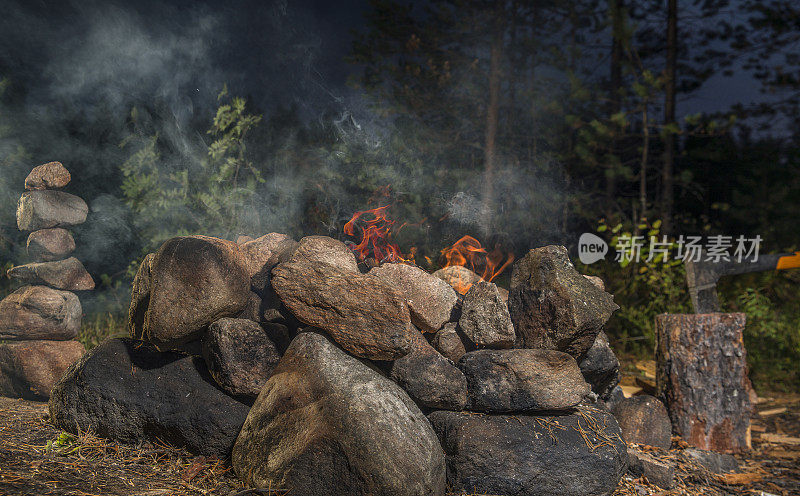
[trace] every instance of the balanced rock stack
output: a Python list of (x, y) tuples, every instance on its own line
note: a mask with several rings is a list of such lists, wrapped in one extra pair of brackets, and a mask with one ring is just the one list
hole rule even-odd
[(360, 265), (347, 245), (328, 237), (312, 236), (296, 241), (275, 232), (256, 239), (242, 237), (235, 242), (202, 236), (175, 237), (144, 259), (134, 281), (128, 324), (131, 338), (107, 340), (71, 367), (54, 389), (50, 400), (51, 419), (63, 430), (82, 429), (131, 443), (158, 438), (206, 455), (230, 458), (235, 473), (250, 485), (306, 495), (444, 495), (445, 491), (505, 495), (611, 495), (626, 469), (628, 455), (615, 418), (597, 400), (616, 386), (619, 366), (600, 330), (616, 308), (612, 296), (575, 271), (563, 246), (534, 249), (515, 265), (510, 294), (478, 277), (463, 298), (445, 280), (412, 265), (387, 263), (371, 268)]
[(31, 232), (27, 240), (27, 251), (32, 263), (14, 267), (8, 271), (8, 276), (25, 284), (0, 302), (0, 340), (19, 341), (0, 345), (0, 395), (33, 399), (48, 399), (52, 387), (68, 367), (82, 356), (85, 350), (82, 344), (74, 340), (81, 325), (82, 310), (78, 296), (71, 291), (94, 289), (94, 282), (80, 261), (68, 255), (76, 248), (73, 236), (64, 228), (85, 222), (89, 208), (81, 198), (59, 190), (70, 182), (71, 175), (60, 162), (50, 162), (34, 168), (24, 181), (25, 191), (19, 201), (17, 211), (18, 229)]

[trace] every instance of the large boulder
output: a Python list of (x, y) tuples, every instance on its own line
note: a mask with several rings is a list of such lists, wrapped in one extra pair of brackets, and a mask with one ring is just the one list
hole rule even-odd
[(394, 360), (408, 353), (411, 348), (413, 333), (418, 333), (411, 324), (408, 308), (403, 298), (391, 287), (371, 276), (361, 274), (356, 270), (344, 269), (332, 264), (300, 259), (277, 265), (272, 274), (272, 285), (283, 303), (301, 322), (324, 330), (341, 346), (350, 353), (359, 357), (377, 360)]
[(469, 398), (468, 409), (473, 410), (491, 412), (513, 412), (563, 410), (576, 406), (589, 392), (589, 387), (584, 380), (574, 359), (567, 354), (552, 350), (524, 349), (510, 350), (479, 350), (467, 353), (459, 360), (458, 365), (466, 377), (468, 386)]
[(107, 340), (89, 352), (78, 362), (72, 365), (52, 390), (49, 406), (51, 420), (57, 427), (73, 433), (90, 431), (99, 436), (127, 443), (154, 442), (164, 441), (203, 455), (227, 458), (249, 410), (248, 406), (230, 397), (217, 388), (202, 359), (169, 352), (160, 352), (145, 343), (126, 338)]
[(595, 341), (597, 335), (614, 311), (620, 308), (613, 302), (613, 296), (600, 289), (576, 271), (569, 259), (567, 249), (562, 246), (548, 246), (534, 249), (513, 265), (509, 303), (511, 318), (521, 345), (528, 348), (554, 349), (568, 353), (577, 359), (581, 359)]
[(73, 291), (88, 290), (94, 289), (95, 285), (94, 281), (81, 262), (73, 256), (66, 259), (57, 261), (32, 263), (13, 267), (9, 269), (7, 274), (9, 278), (15, 279), (25, 284), (46, 285), (58, 289)]
[(235, 243), (207, 236), (188, 236), (169, 239), (161, 246), (154, 256), (150, 264), (149, 296), (142, 326), (142, 334), (132, 336), (150, 342), (161, 350), (175, 349), (188, 342), (199, 339), (207, 326), (219, 318), (236, 316), (247, 305), (250, 289), (250, 280)]
[(622, 431), (622, 435), (626, 442), (646, 445), (669, 449), (671, 445), (672, 427), (667, 410), (663, 403), (655, 397), (647, 395), (641, 395), (623, 399), (615, 404), (612, 411), (618, 422)]
[(457, 330), (457, 324), (453, 322), (447, 323), (431, 337), (431, 345), (440, 353), (445, 357), (454, 362), (457, 362), (467, 352), (464, 342), (459, 334)]
[(429, 418), (440, 439), (446, 455), (448, 471), (448, 485), (459, 494), (487, 494), (509, 496), (605, 496), (613, 493), (627, 466), (627, 451), (616, 422), (610, 414), (598, 410), (586, 409), (571, 414), (542, 416), (525, 416), (485, 415), (444, 411), (430, 413)]
[(374, 370), (368, 364), (348, 355), (323, 335), (305, 331), (296, 337), (258, 397), (250, 412), (233, 449), (232, 466), (237, 475), (248, 484), (260, 488), (281, 488), (302, 496), (367, 496), (444, 495), (445, 487), (444, 455), (431, 426), (415, 404), (401, 388)]
[(261, 326), (253, 321), (243, 319), (223, 318), (211, 324), (203, 339), (203, 356), (212, 376), (222, 389), (231, 395), (252, 400), (256, 398), (280, 359), (280, 355), (275, 345)]
[(495, 348), (502, 349), (511, 348), (515, 342), (515, 331), (511, 321), (507, 305), (503, 300), (498, 287), (493, 283), (480, 280), (473, 284), (464, 297), (462, 305), (462, 312), (459, 322), (459, 327), (472, 343), (481, 348)]
[(50, 162), (34, 167), (24, 181), (24, 186), (26, 191), (49, 189), (57, 189), (65, 187), (71, 181), (71, 176), (69, 172), (59, 161)]
[(0, 396), (19, 397), (32, 400), (45, 401), (49, 398), (51, 389), (62, 376), (69, 366), (81, 358), (85, 351), (84, 347), (79, 341), (60, 341), (36, 340), (20, 342), (0, 344)]
[(430, 274), (418, 267), (402, 263), (385, 263), (370, 270), (369, 274), (383, 281), (397, 290), (405, 299), (410, 310), (412, 323), (423, 332), (434, 332), (441, 328), (444, 323), (450, 320), (451, 314), (457, 301), (457, 295), (453, 288), (441, 279)]
[(23, 231), (32, 231), (57, 227), (67, 227), (84, 223), (88, 212), (88, 206), (81, 198), (62, 191), (39, 190), (24, 193), (19, 200), (16, 213), (18, 228)]
[(35, 261), (54, 261), (66, 258), (69, 254), (75, 250), (75, 242), (70, 232), (62, 228), (53, 228), (38, 230), (33, 232), (28, 236), (26, 246), (28, 255)]
[(467, 405), (467, 382), (463, 373), (449, 360), (436, 351), (425, 339), (422, 334), (417, 333), (410, 353), (392, 362), (390, 370), (390, 377), (402, 387), (419, 405), (428, 408), (460, 411)]
[(74, 293), (56, 290), (43, 286), (26, 286), (18, 289), (0, 302), (0, 340), (36, 340), (40, 339), (55, 340), (66, 340), (75, 338), (81, 325), (82, 309), (79, 299)]
[(579, 362), (579, 366), (584, 377), (591, 387), (593, 392), (597, 394), (604, 401), (609, 399), (612, 391), (619, 383), (621, 379), (620, 366), (619, 361), (610, 346), (607, 335), (601, 330), (597, 336), (594, 343), (583, 358)]

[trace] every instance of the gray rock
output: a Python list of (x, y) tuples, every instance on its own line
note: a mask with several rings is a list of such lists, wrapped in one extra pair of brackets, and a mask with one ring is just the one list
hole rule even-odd
[(54, 161), (34, 167), (24, 181), (25, 190), (31, 191), (32, 190), (57, 189), (65, 187), (71, 181), (71, 174), (60, 162)]
[[(177, 349), (183, 344), (200, 339), (207, 326), (218, 319), (238, 315), (247, 303), (250, 291), (250, 280), (235, 243), (221, 239), (203, 236), (174, 237), (162, 245), (152, 259), (149, 270), (149, 295), (141, 333), (134, 333), (132, 337), (149, 342), (161, 350)], [(147, 275), (142, 272), (142, 280)], [(136, 307), (142, 306), (143, 300)]]
[(414, 340), (413, 351), (391, 363), (390, 377), (402, 387), (419, 405), (428, 408), (459, 411), (464, 409), (467, 403), (467, 383), (464, 374), (449, 360), (436, 351), (425, 339), (420, 332)]
[(689, 448), (682, 451), (682, 457), (687, 460), (695, 462), (710, 472), (720, 474), (735, 472), (739, 470), (739, 462), (731, 455), (693, 448)]
[(0, 396), (19, 397), (32, 400), (45, 401), (49, 398), (51, 389), (62, 376), (69, 366), (81, 358), (85, 351), (83, 345), (77, 341), (60, 341), (36, 340), (11, 343), (0, 344)]
[(511, 348), (515, 341), (515, 332), (510, 317), (507, 305), (503, 300), (498, 287), (493, 283), (482, 281), (474, 283), (464, 297), (462, 305), (462, 312), (459, 322), (459, 327), (470, 340), (479, 348), (491, 348), (504, 349)]
[(664, 489), (672, 489), (675, 485), (675, 467), (673, 463), (661, 461), (650, 455), (628, 447), (628, 472), (635, 477), (646, 477), (649, 483)]
[(50, 262), (40, 262), (16, 266), (8, 270), (8, 277), (19, 281), (25, 284), (40, 285), (46, 285), (58, 289), (73, 291), (94, 289), (95, 285), (94, 280), (79, 260), (73, 257), (62, 260)]
[(487, 415), (439, 411), (430, 414), (429, 418), (440, 439), (446, 454), (448, 470), (448, 485), (457, 493), (515, 496), (591, 496), (612, 495), (627, 466), (627, 453), (614, 417), (602, 411), (587, 409), (574, 414), (550, 416), (523, 416)]
[(443, 324), (449, 320), (457, 299), (455, 291), (447, 283), (417, 267), (403, 263), (385, 263), (370, 270), (369, 274), (381, 280), (397, 290), (406, 299), (411, 315), (412, 324), (424, 332), (433, 332), (441, 328)]
[(66, 340), (75, 338), (81, 325), (82, 309), (79, 299), (74, 293), (56, 290), (43, 286), (26, 286), (18, 289), (0, 302), (0, 340)]
[(62, 191), (40, 190), (23, 193), (18, 203), (16, 215), (18, 228), (23, 231), (31, 231), (59, 227), (67, 227), (84, 223), (88, 212), (88, 206), (81, 198)]
[(589, 392), (589, 387), (585, 382), (574, 359), (566, 354), (552, 350), (515, 349), (511, 350), (480, 350), (466, 353), (457, 364), (467, 378), (469, 398), (468, 409), (489, 412), (513, 412), (561, 410), (576, 406)]
[(554, 349), (568, 353), (577, 359), (581, 359), (593, 344), (597, 335), (614, 311), (620, 308), (613, 302), (613, 296), (601, 290), (576, 271), (569, 259), (567, 251), (563, 246), (548, 246), (534, 249), (513, 265), (509, 303), (511, 317), (520, 345), (529, 348)]
[(629, 443), (642, 444), (667, 449), (671, 446), (672, 427), (666, 408), (662, 402), (656, 398), (648, 395), (642, 395), (624, 399), (615, 405), (612, 412), (621, 426), (623, 438)]
[(35, 261), (54, 261), (66, 258), (70, 253), (74, 251), (76, 246), (73, 238), (69, 231), (62, 228), (54, 228), (38, 230), (33, 232), (28, 236), (26, 246), (28, 255)]
[(451, 361), (456, 362), (466, 353), (466, 348), (462, 339), (456, 330), (457, 324), (453, 322), (448, 322), (431, 337), (431, 345), (440, 353)]
[(224, 459), (229, 456), (234, 442), (247, 415), (249, 407), (225, 394), (216, 387), (202, 359), (169, 352), (160, 352), (145, 343), (124, 338), (107, 340), (89, 352), (78, 362), (72, 365), (52, 390), (49, 406), (51, 420), (57, 427), (72, 433), (91, 431), (96, 435), (122, 442), (135, 444), (145, 441), (170, 443), (200, 454)]
[(275, 345), (258, 323), (243, 319), (223, 318), (211, 324), (203, 339), (203, 356), (213, 378), (226, 393), (251, 400), (256, 398), (280, 359), (280, 355)]
[(375, 278), (349, 269), (343, 269), (333, 264), (296, 260), (278, 265), (272, 272), (272, 285), (283, 303), (300, 322), (325, 330), (340, 346), (355, 356), (376, 360), (394, 360), (408, 353), (411, 347), (413, 334), (418, 332), (411, 324), (408, 308), (402, 297), (392, 288)]
[(445, 495), (444, 455), (431, 426), (413, 402), (401, 388), (363, 362), (348, 355), (321, 334), (305, 332), (296, 337), (254, 404), (233, 449), (232, 466), (237, 475), (249, 485), (261, 488), (283, 488), (294, 494), (306, 496), (366, 496)]
[(583, 358), (579, 362), (579, 366), (584, 377), (591, 387), (593, 392), (597, 394), (604, 401), (609, 399), (612, 391), (619, 383), (621, 379), (620, 368), (620, 363), (611, 348), (606, 334), (600, 330), (594, 343)]

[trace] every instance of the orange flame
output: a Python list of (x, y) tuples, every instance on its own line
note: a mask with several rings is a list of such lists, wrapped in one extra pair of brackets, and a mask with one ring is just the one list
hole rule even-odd
[[(360, 260), (364, 260), (371, 254), (377, 262), (400, 262), (413, 261), (415, 249), (406, 260), (398, 246), (391, 242), (392, 228), (397, 222), (387, 217), (388, 205), (373, 209), (356, 212), (343, 228), (345, 234), (355, 237), (357, 221), (366, 215), (372, 215), (371, 219), (365, 220), (361, 230), (361, 238), (359, 243), (350, 247), (358, 254)], [(397, 230), (401, 229), (407, 224), (403, 224)]]
[[(441, 251), (445, 261), (444, 268), (452, 266), (464, 266), (479, 275), (480, 279), (491, 282), (494, 278), (504, 271), (506, 267), (514, 261), (514, 254), (509, 252), (506, 257), (499, 244), (490, 252), (483, 248), (478, 240), (466, 234), (452, 246)], [(461, 276), (454, 287), (461, 295), (466, 293), (475, 281), (462, 279)]]

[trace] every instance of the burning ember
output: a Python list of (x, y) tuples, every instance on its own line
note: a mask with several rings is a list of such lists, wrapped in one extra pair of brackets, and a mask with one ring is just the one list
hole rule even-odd
[[(356, 212), (343, 228), (345, 234), (355, 237), (357, 228), (361, 229), (361, 237), (359, 243), (350, 246), (362, 261), (371, 256), (378, 262), (414, 262), (414, 248), (406, 259), (397, 245), (391, 242), (392, 228), (397, 222), (387, 217), (388, 205), (377, 208)], [(396, 231), (401, 229), (407, 224), (403, 223)], [(362, 223), (357, 222), (362, 219)]]
[[(441, 253), (445, 260), (444, 268), (452, 266), (464, 266), (479, 275), (481, 279), (490, 282), (514, 261), (514, 256), (511, 252), (506, 255), (498, 244), (490, 253), (484, 248), (478, 240), (466, 234), (451, 247), (444, 249)], [(465, 279), (459, 275), (458, 283), (453, 286), (460, 294), (465, 294), (475, 281)]]

